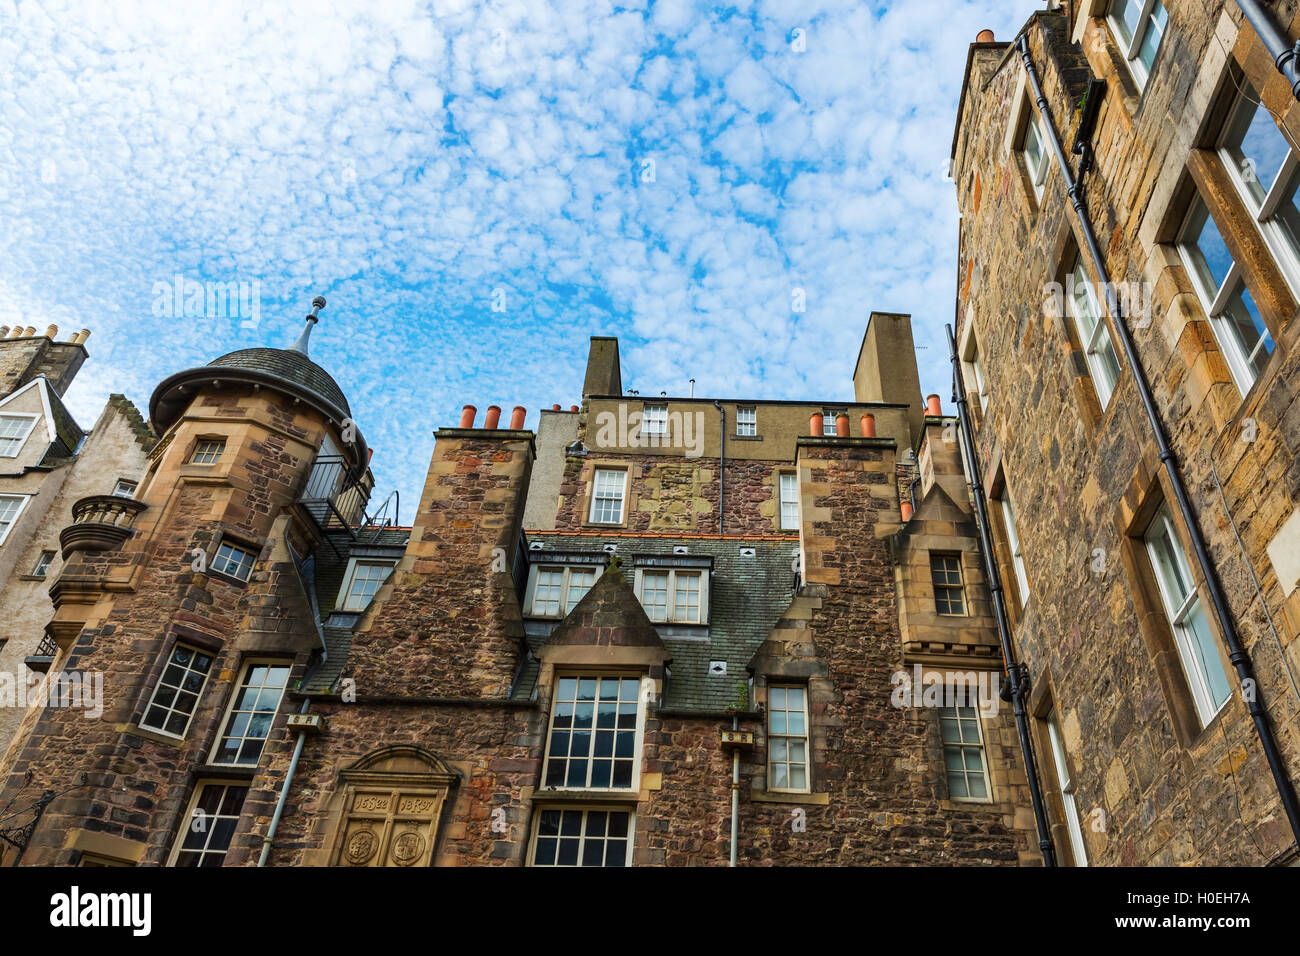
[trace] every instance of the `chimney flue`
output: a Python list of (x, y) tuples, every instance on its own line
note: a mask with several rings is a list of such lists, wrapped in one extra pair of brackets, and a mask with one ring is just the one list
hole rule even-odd
[(474, 421), (477, 413), (477, 409), (474, 405), (466, 404), (463, 408), (459, 427), (463, 429), (470, 429), (474, 427)]
[(522, 406), (514, 406), (510, 422), (510, 428), (517, 431), (523, 429), (526, 416), (526, 408)]
[(976, 39), (976, 42), (981, 43), (990, 43), (995, 42), (995, 33), (990, 29), (984, 29), (979, 32)]
[(501, 408), (496, 405), (490, 405), (486, 412), (483, 428), (490, 430), (498, 429), (501, 412)]
[(940, 417), (943, 415), (940, 396), (936, 394), (927, 395), (926, 412), (927, 416)]

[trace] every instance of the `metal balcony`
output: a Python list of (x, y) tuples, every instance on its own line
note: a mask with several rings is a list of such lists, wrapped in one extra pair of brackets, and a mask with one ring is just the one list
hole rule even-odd
[(370, 489), (365, 483), (350, 483), (348, 479), (348, 460), (340, 455), (322, 455), (315, 461), (299, 500), (300, 504), (322, 531), (345, 531), (355, 536), (355, 529), (361, 525), (369, 499)]
[(44, 673), (49, 671), (58, 655), (59, 649), (57, 644), (53, 637), (47, 634), (43, 638), (33, 653), (25, 658), (25, 665), (33, 671)]

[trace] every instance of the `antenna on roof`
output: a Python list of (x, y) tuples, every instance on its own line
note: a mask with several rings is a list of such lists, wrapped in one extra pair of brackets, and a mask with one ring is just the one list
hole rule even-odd
[(326, 298), (318, 295), (312, 299), (312, 310), (307, 315), (305, 319), (306, 324), (297, 341), (288, 350), (298, 352), (304, 355), (308, 355), (308, 343), (312, 327), (319, 321), (318, 312), (326, 306)]

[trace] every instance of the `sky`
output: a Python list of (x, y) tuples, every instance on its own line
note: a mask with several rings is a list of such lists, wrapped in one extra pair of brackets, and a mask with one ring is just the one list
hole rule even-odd
[[(589, 336), (619, 336), (624, 386), (640, 393), (699, 396), (850, 401), (856, 353), (871, 310), (912, 313), (923, 392), (951, 396), (944, 324), (953, 321), (958, 213), (947, 166), (967, 47), (983, 27), (1008, 40), (1040, 4), (1031, 0), (759, 0), (720, 5), (664, 0), (652, 2), (236, 2), (0, 0), (0, 324), (90, 330), (89, 359), (66, 397), (71, 411), (89, 428), (112, 392), (124, 392), (146, 415), (152, 387), (169, 374), (242, 347), (291, 345), (315, 294), (327, 297), (310, 354), (337, 378), (375, 455), (376, 502), (399, 489), (404, 523), (413, 517), (438, 428), (457, 424), (461, 405), (525, 405), (531, 429), (542, 406), (579, 404)], [(236, 292), (233, 304), (192, 295), (206, 285)]]

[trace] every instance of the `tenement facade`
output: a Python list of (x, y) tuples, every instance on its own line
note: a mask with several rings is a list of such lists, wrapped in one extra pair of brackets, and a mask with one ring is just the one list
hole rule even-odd
[(1035, 13), (1012, 43), (985, 36), (971, 47), (953, 146), (953, 171), (961, 212), (956, 340), (1014, 637), (1028, 675), (1030, 707), (1057, 855), (1064, 864), (1260, 864), (1295, 861), (1294, 821), (1287, 816), (1300, 766), (1300, 641), (1300, 404), (1296, 404), (1300, 345), (1300, 211), (1296, 206), (1300, 106), (1271, 49), (1242, 14), (1247, 5), (1293, 42), (1300, 34), (1295, 3), (1240, 4), (1218, 0), (1086, 0)]
[[(543, 413), (537, 433), (524, 429), (525, 410), (467, 409), (457, 426), (442, 428), (410, 529), (372, 517), (368, 447), (340, 386), (307, 356), (307, 331), (291, 349), (248, 348), (166, 378), (149, 406), (156, 438), (138, 494), (113, 522), (80, 516), (65, 530), (47, 633), (59, 648), (53, 670), (69, 678), (70, 702), (41, 710), (6, 767), (0, 805), (21, 808), (52, 792), (10, 854), (24, 864), (251, 866), (946, 864), (1015, 864), (1039, 859), (1015, 728), (998, 695), (1001, 660), (952, 418), (920, 398), (909, 317), (876, 313), (867, 325), (849, 399), (827, 395), (808, 402), (686, 398), (642, 399), (623, 390), (617, 340), (593, 338), (579, 405)], [(89, 716), (71, 693), (90, 674), (104, 675), (103, 714)]]

